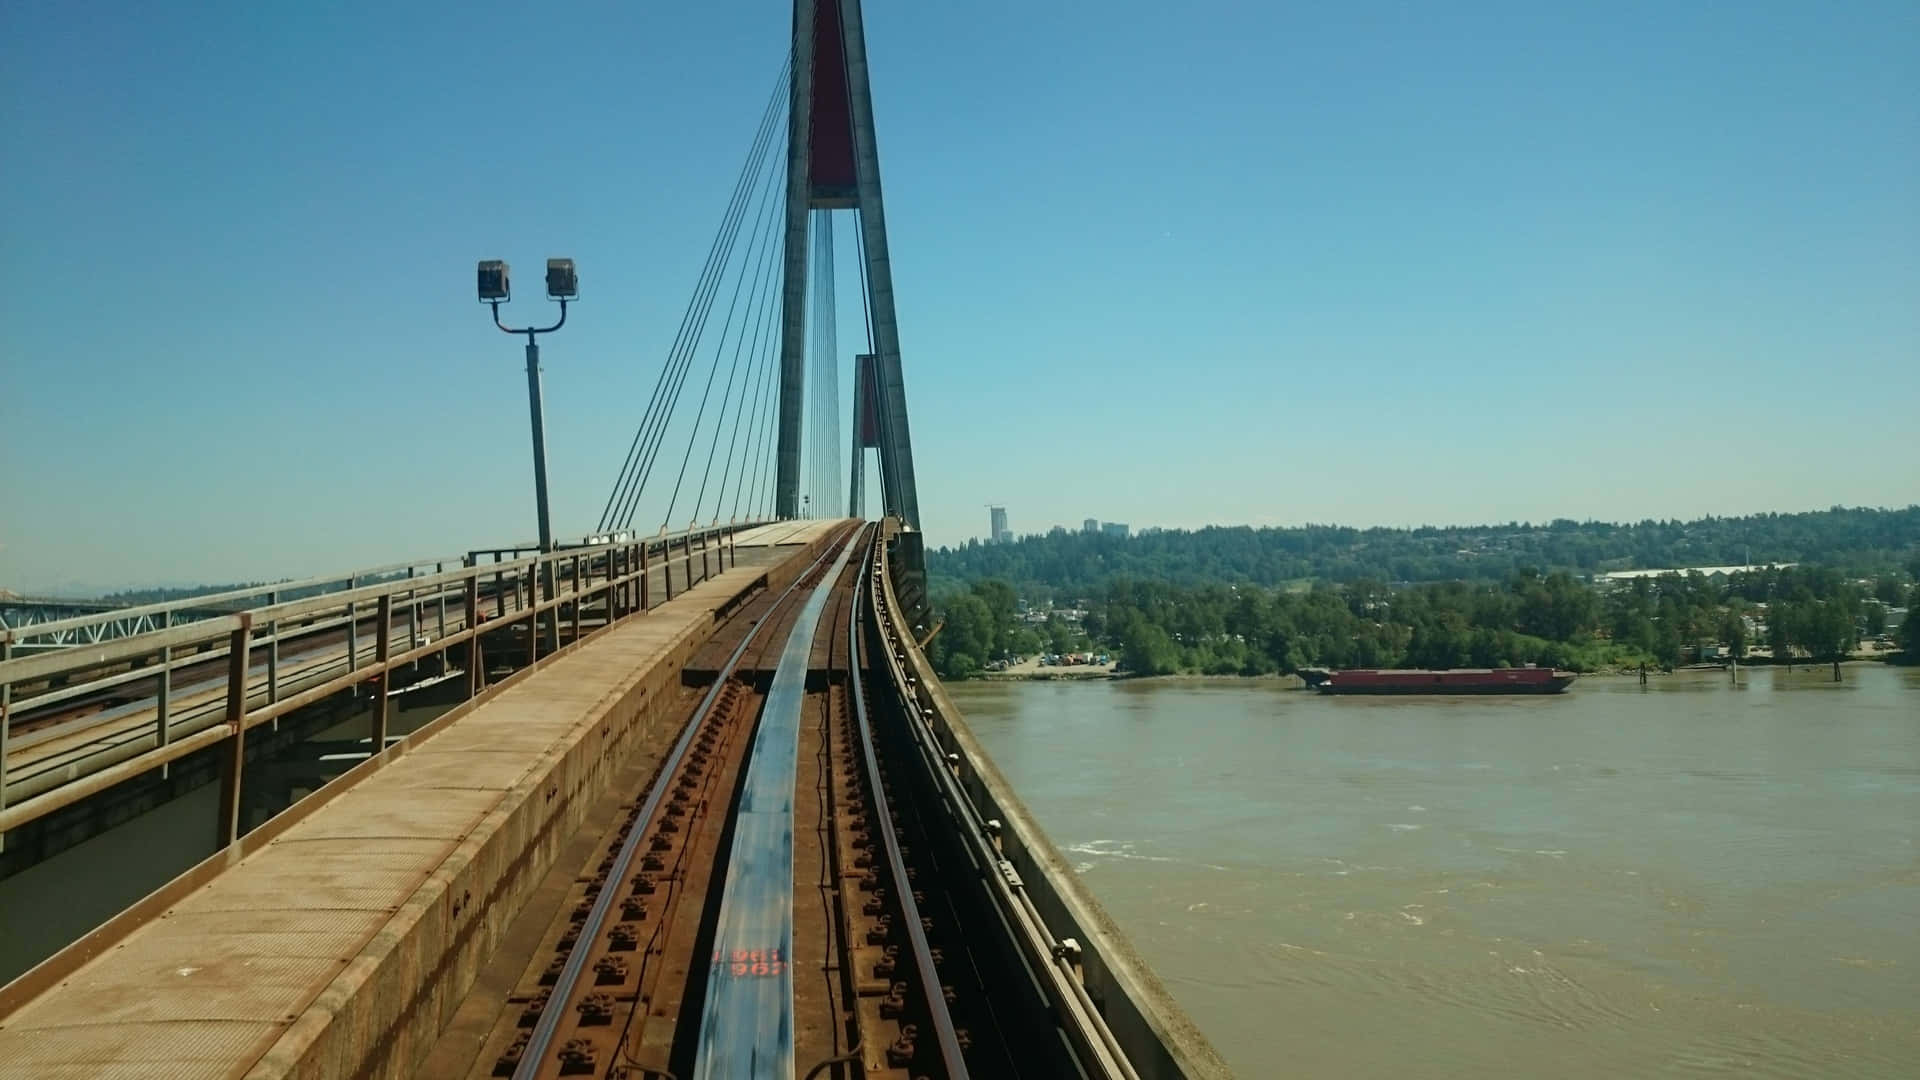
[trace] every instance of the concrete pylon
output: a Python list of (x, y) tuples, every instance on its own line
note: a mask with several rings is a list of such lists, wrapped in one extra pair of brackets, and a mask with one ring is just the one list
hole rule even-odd
[(806, 306), (809, 245), (808, 210), (851, 209), (857, 214), (873, 338), (874, 410), (878, 417), (883, 513), (897, 516), (917, 533), (920, 524), (874, 125), (860, 0), (795, 0), (787, 172), (782, 336), (776, 474), (775, 514), (786, 519), (799, 513), (806, 340)]

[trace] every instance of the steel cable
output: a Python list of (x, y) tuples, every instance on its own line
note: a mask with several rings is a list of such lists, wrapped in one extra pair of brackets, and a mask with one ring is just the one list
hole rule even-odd
[[(760, 246), (771, 203), (772, 178), (783, 170), (770, 169), (765, 172), (765, 182), (757, 185), (760, 189), (754, 231), (733, 288), (705, 385), (665, 516), (662, 523), (663, 529), (671, 521), (701, 429), (714, 384), (743, 288), (749, 275), (748, 268), (755, 258), (755, 249)], [(748, 311), (743, 313), (742, 334), (744, 334), (744, 316), (757, 305), (757, 298), (750, 297)], [(697, 517), (699, 500), (695, 501), (695, 513)]]
[(629, 523), (654, 454), (694, 351), (728, 260), (751, 190), (751, 178), (758, 172), (779, 119), (779, 106), (787, 85), (792, 57), (790, 52), (784, 60), (727, 207), (661, 373), (604, 510), (599, 527), (604, 532), (624, 517)]
[[(698, 495), (693, 500), (695, 519), (699, 517), (710, 482), (718, 444), (730, 403), (734, 403), (733, 390), (739, 373), (741, 356), (746, 349), (748, 318), (754, 319), (754, 347), (756, 351), (765, 315), (765, 306), (761, 300), (773, 260), (775, 231), (781, 222), (776, 218), (761, 236), (756, 239), (761, 249), (760, 263), (735, 342), (735, 346), (729, 370), (729, 379), (723, 392)], [(746, 385), (742, 381), (740, 398), (734, 410), (735, 420), (734, 434), (737, 439), (738, 419), (745, 407)], [(753, 353), (748, 353), (750, 370), (756, 357)], [(718, 506), (717, 499), (713, 517), (717, 522)], [(729, 468), (734, 449), (730, 443)], [(753, 258), (750, 248), (749, 261)]]

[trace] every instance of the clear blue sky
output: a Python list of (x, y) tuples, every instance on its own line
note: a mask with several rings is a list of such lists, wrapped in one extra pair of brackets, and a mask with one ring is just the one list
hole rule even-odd
[[(1467, 522), (1562, 517), (1638, 518), (1920, 501), (1914, 406), (1920, 399), (1920, 4), (1880, 3), (982, 3), (944, 5), (868, 0), (869, 44), (924, 518), (936, 544), (985, 532), (987, 501), (1007, 503), (1016, 532), (1092, 516), (1137, 524)], [(474, 259), (513, 259), (526, 293), (550, 253), (578, 259), (586, 300), (544, 356), (559, 531), (591, 528), (656, 377), (785, 43), (790, 9), (778, 0), (697, 4), (10, 4), (0, 48), (0, 301), (8, 328), (0, 347), (0, 586), (242, 579), (334, 570), (532, 533), (521, 353), (471, 299)]]

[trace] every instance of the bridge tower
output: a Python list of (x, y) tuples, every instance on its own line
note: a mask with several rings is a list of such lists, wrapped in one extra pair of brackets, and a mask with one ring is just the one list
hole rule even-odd
[[(867, 444), (879, 450), (882, 514), (899, 516), (913, 532), (906, 561), (917, 566), (920, 521), (903, 379), (860, 0), (795, 0), (790, 98), (775, 511), (782, 519), (799, 516), (810, 209), (850, 209), (856, 212), (872, 336), (871, 407), (877, 429)], [(855, 476), (859, 477), (861, 414), (855, 414)], [(865, 372), (856, 379), (857, 388), (867, 387)]]

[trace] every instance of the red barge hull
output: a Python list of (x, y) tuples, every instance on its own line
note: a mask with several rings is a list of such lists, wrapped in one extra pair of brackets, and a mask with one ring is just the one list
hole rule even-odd
[(1460, 695), (1465, 694), (1548, 694), (1564, 692), (1574, 680), (1575, 674), (1546, 668), (1511, 668), (1505, 669), (1394, 670), (1368, 669), (1334, 671), (1316, 686), (1320, 693), (1330, 694)]

